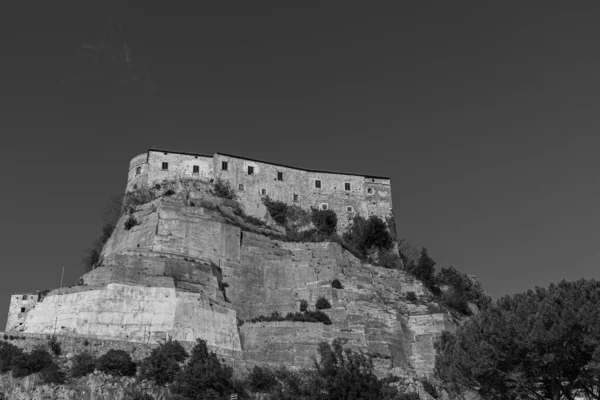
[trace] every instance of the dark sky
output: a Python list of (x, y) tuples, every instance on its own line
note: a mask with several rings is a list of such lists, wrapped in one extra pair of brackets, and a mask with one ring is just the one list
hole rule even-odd
[(600, 278), (599, 148), (600, 106), (600, 4), (596, 2), (460, 2), (389, 1), (390, 7), (373, 6), (371, 2), (296, 2), (297, 8), (282, 2), (254, 2), (195, 2), (193, 7), (174, 6), (175, 2), (120, 2), (91, 6), (83, 2), (33, 2), (17, 8), (3, 8), (0, 24), (0, 131), (2, 135), (1, 182), (0, 325), (4, 320), (9, 294), (59, 286), (61, 267), (66, 267), (65, 284), (74, 284), (82, 273), (80, 259), (99, 231), (104, 208), (110, 198), (123, 192), (130, 158), (152, 147), (203, 153), (225, 152), (302, 167), (391, 176), (398, 233), (416, 246), (426, 246), (439, 267), (450, 266), (477, 275), (494, 298), (563, 279)]

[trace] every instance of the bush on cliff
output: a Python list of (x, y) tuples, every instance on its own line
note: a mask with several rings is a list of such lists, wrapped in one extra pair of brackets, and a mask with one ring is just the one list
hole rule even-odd
[(137, 368), (130, 355), (126, 352), (122, 350), (116, 350), (112, 349), (97, 359), (96, 367), (99, 371), (116, 376), (135, 376)]
[(355, 215), (347, 231), (343, 236), (344, 241), (357, 250), (365, 257), (370, 249), (382, 250), (388, 250), (392, 248), (393, 244), (393, 240), (385, 223), (378, 216), (371, 216), (368, 220), (359, 215)]
[(322, 234), (329, 235), (333, 234), (336, 230), (337, 226), (337, 217), (336, 213), (332, 210), (321, 210), (312, 208), (311, 220), (317, 232)]
[(288, 205), (281, 201), (276, 201), (271, 199), (268, 196), (262, 199), (263, 204), (265, 205), (269, 213), (275, 222), (282, 225), (286, 225), (288, 218)]
[(277, 379), (274, 372), (268, 368), (262, 368), (259, 366), (254, 366), (251, 372), (247, 378), (250, 387), (253, 392), (270, 392), (277, 384)]
[(324, 297), (319, 297), (316, 302), (315, 305), (315, 307), (319, 310), (323, 309), (327, 309), (331, 308), (331, 305), (329, 301)]
[(307, 311), (308, 305), (308, 304), (307, 300), (304, 300), (304, 299), (300, 301), (300, 305), (299, 308), (300, 312), (304, 312)]
[(61, 384), (65, 383), (66, 379), (66, 375), (56, 363), (52, 362), (52, 363), (46, 366), (40, 371), (42, 379), (44, 383), (53, 384)]
[(458, 311), (465, 315), (471, 315), (472, 311), (469, 307), (469, 303), (473, 303), (480, 310), (485, 309), (491, 302), (490, 296), (486, 294), (478, 281), (464, 273), (460, 272), (453, 267), (442, 268), (435, 278), (440, 285), (446, 285), (450, 288), (441, 295), (441, 302), (448, 307)]
[(90, 354), (86, 352), (77, 354), (73, 359), (72, 364), (70, 371), (70, 375), (74, 377), (78, 377), (85, 376), (95, 371), (96, 365), (96, 361), (94, 357)]
[(48, 341), (48, 345), (52, 353), (56, 356), (60, 356), (62, 352), (62, 347), (60, 343), (55, 335), (52, 335)]
[(130, 215), (124, 224), (124, 228), (125, 230), (129, 230), (135, 226), (139, 224), (139, 223), (135, 217), (131, 215)]
[(0, 373), (4, 373), (12, 370), (15, 364), (15, 360), (21, 356), (22, 356), (23, 352), (20, 348), (10, 343), (4, 341), (0, 343)]
[(334, 288), (339, 289), (343, 289), (343, 286), (339, 279), (335, 278), (331, 283), (331, 287)]
[(37, 373), (54, 364), (51, 354), (42, 346), (34, 348), (30, 353), (22, 353), (21, 355), (14, 359), (12, 371), (14, 377), (22, 377)]
[(216, 196), (228, 199), (233, 199), (235, 196), (234, 192), (229, 183), (220, 179), (217, 179), (214, 184), (214, 187), (213, 192)]
[(198, 338), (196, 344), (192, 350), (190, 360), (176, 377), (171, 387), (171, 392), (186, 399), (223, 399), (228, 398), (234, 391), (234, 385), (232, 381), (232, 368), (220, 361), (214, 352), (209, 352), (205, 341)]
[(281, 316), (278, 312), (274, 312), (269, 316), (260, 316), (247, 321), (248, 323), (267, 322), (289, 321), (298, 322), (308, 322), (315, 323), (319, 322), (328, 325), (332, 324), (330, 317), (326, 314), (322, 312), (317, 310), (318, 311), (309, 311), (293, 313), (288, 313), (285, 317)]
[(436, 283), (435, 274), (435, 261), (429, 256), (426, 248), (422, 248), (417, 264), (410, 262), (405, 268), (407, 272), (419, 280), (436, 296), (442, 294)]
[(184, 362), (189, 355), (182, 345), (177, 341), (168, 340), (159, 344), (159, 346), (153, 349), (150, 355), (141, 362), (140, 369), (140, 377), (154, 381), (159, 385), (164, 385), (172, 382), (176, 374), (181, 370), (180, 363)]

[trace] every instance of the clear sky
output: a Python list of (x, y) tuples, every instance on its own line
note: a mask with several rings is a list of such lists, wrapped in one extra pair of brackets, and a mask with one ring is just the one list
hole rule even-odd
[(82, 273), (80, 258), (99, 232), (104, 208), (110, 198), (123, 193), (130, 158), (152, 147), (199, 153), (224, 152), (304, 167), (388, 176), (392, 177), (394, 209), (400, 236), (419, 247), (426, 246), (439, 267), (452, 265), (479, 278), (494, 298), (563, 279), (598, 278), (600, 223), (599, 151), (600, 103), (600, 2), (532, 2), (395, 1), (384, 7), (368, 2), (296, 2), (296, 8), (285, 2), (195, 2), (190, 8), (170, 2), (58, 2), (34, 1), (3, 9), (0, 19), (0, 125), (1, 138), (0, 323), (3, 327), (9, 294), (58, 287), (63, 265), (66, 285), (74, 284)]

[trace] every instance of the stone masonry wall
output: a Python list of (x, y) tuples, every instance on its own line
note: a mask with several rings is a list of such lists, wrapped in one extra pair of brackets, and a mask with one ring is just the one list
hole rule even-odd
[[(206, 181), (221, 179), (229, 183), (235, 192), (246, 213), (263, 219), (265, 210), (261, 203), (265, 196), (305, 209), (326, 207), (335, 211), (338, 216), (339, 229), (344, 230), (354, 215), (359, 214), (365, 217), (376, 215), (385, 220), (392, 216), (392, 203), (390, 179), (384, 178), (329, 172), (320, 172), (278, 165), (215, 153), (213, 157), (208, 156), (153, 150), (149, 150), (145, 158), (138, 154), (131, 162), (126, 192), (144, 186), (151, 186), (160, 182), (184, 178), (191, 178)], [(223, 169), (223, 162), (227, 162), (227, 169)], [(163, 169), (163, 163), (167, 163), (167, 169)], [(194, 165), (199, 170), (194, 174)], [(316, 184), (316, 180), (320, 181), (320, 188)], [(249, 167), (254, 170), (249, 174)]]
[(38, 302), (38, 294), (16, 294), (11, 296), (8, 313), (6, 330), (15, 330), (24, 324), (25, 317), (30, 310), (35, 307)]
[(26, 314), (23, 324), (16, 330), (31, 333), (69, 335), (84, 335), (95, 338), (147, 343), (171, 338), (183, 341), (193, 341), (199, 337), (205, 339), (209, 345), (233, 352), (241, 351), (235, 310), (220, 305), (213, 301), (206, 295), (178, 291), (174, 288), (156, 287), (147, 287), (110, 283), (106, 287), (73, 293), (51, 293)]

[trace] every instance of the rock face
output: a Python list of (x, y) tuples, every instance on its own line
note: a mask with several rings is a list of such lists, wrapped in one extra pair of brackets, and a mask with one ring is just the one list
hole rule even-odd
[(57, 385), (43, 384), (38, 374), (17, 379), (12, 378), (11, 374), (0, 375), (0, 384), (7, 399), (18, 400), (121, 400), (126, 398), (125, 393), (130, 389), (143, 390), (157, 400), (165, 400), (169, 397), (166, 388), (157, 387), (144, 381), (141, 385), (136, 383), (134, 378), (117, 378), (97, 372), (64, 385)]
[[(416, 304), (406, 299), (407, 292), (413, 292), (424, 301), (429, 296), (422, 284), (402, 272), (363, 263), (335, 242), (305, 243), (287, 242), (277, 238), (277, 231), (264, 227), (251, 227), (235, 214), (231, 201), (205, 196), (192, 207), (190, 198), (197, 197), (202, 188), (181, 190), (174, 196), (160, 198), (138, 207), (129, 215), (124, 215), (102, 251), (102, 264), (82, 277), (81, 285), (52, 291), (41, 300), (22, 308), (17, 297), (12, 306), (6, 330), (44, 334), (78, 335), (139, 343), (152, 343), (168, 337), (188, 342), (202, 337), (214, 351), (245, 363), (283, 363), (294, 366), (309, 366), (320, 342), (344, 337), (349, 347), (374, 355), (379, 368), (393, 372), (394, 368), (411, 369), (420, 374), (429, 374), (433, 366), (433, 342), (443, 329), (453, 329), (454, 324), (447, 314), (429, 312), (425, 301)], [(306, 300), (313, 311), (318, 297), (326, 297), (332, 307), (323, 311), (332, 319), (332, 324), (286, 321), (253, 323), (248, 320), (258, 317), (297, 312), (301, 301)], [(127, 231), (123, 225), (131, 216), (139, 223)], [(332, 288), (331, 281), (338, 278), (344, 289)]]

